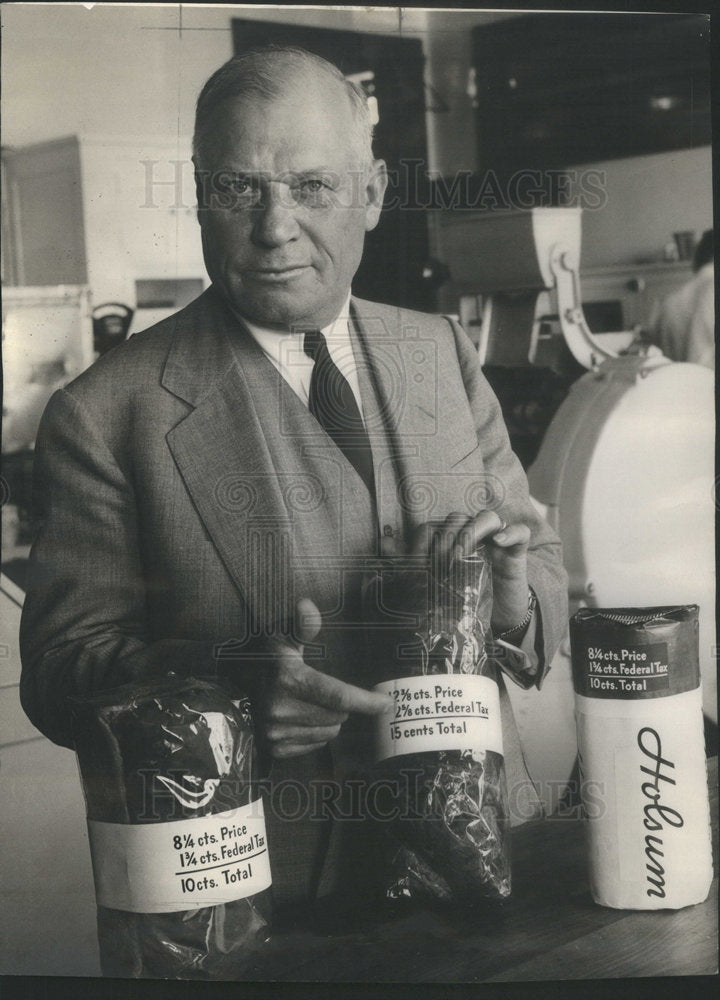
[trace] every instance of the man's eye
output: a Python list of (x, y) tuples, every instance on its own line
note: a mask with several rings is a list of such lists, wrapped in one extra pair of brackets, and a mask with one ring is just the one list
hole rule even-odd
[(239, 201), (243, 205), (250, 203), (254, 204), (258, 202), (260, 198), (260, 186), (250, 178), (239, 176), (234, 176), (231, 183), (230, 187), (233, 197)]
[(304, 179), (298, 183), (293, 192), (295, 200), (299, 203), (312, 207), (327, 207), (331, 204), (331, 200), (333, 195), (333, 186), (328, 179), (321, 177), (312, 177)]
[(232, 188), (235, 193), (241, 195), (247, 195), (252, 193), (256, 189), (252, 182), (248, 179), (243, 177), (235, 177), (232, 184)]

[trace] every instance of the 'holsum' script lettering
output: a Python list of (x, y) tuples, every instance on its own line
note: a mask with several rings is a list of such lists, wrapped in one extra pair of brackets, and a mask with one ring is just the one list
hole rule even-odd
[(645, 838), (645, 854), (648, 862), (646, 868), (648, 872), (647, 881), (656, 888), (647, 889), (647, 896), (665, 897), (665, 871), (658, 859), (664, 857), (662, 839), (654, 834), (664, 829), (664, 824), (678, 828), (682, 827), (684, 822), (680, 813), (671, 807), (661, 803), (660, 781), (675, 785), (675, 780), (662, 772), (663, 768), (673, 769), (676, 765), (662, 756), (661, 741), (658, 732), (649, 727), (644, 727), (638, 732), (637, 741), (641, 750), (653, 763), (653, 768), (641, 764), (640, 770), (653, 779), (643, 783), (641, 789), (645, 797), (649, 800), (644, 807), (644, 826), (649, 832)]

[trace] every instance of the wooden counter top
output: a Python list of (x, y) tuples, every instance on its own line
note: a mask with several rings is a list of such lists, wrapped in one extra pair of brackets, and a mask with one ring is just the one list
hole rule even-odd
[[(499, 907), (483, 907), (471, 916), (413, 908), (400, 915), (356, 914), (355, 927), (331, 925), (322, 930), (277, 931), (248, 979), (290, 981), (475, 983), (482, 982), (581, 979), (714, 974), (718, 966), (717, 875), (706, 902), (680, 910), (642, 911), (613, 910), (593, 903), (586, 874), (583, 824), (579, 819), (557, 816), (513, 830), (513, 896)], [(717, 757), (708, 762), (715, 867), (717, 873)]]

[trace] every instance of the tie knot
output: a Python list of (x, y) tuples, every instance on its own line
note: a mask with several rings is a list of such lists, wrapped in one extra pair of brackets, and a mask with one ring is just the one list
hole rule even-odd
[(310, 330), (305, 332), (304, 336), (303, 347), (305, 353), (314, 361), (316, 361), (319, 353), (327, 346), (322, 332), (318, 330)]

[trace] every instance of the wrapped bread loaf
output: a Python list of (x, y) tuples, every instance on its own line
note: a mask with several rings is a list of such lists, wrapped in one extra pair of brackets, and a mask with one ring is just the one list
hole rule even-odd
[(75, 743), (85, 796), (96, 892), (101, 963), (104, 975), (115, 977), (229, 979), (247, 976), (254, 952), (268, 935), (271, 879), (261, 800), (257, 794), (255, 746), (249, 702), (233, 700), (220, 687), (199, 681), (168, 678), (159, 684), (121, 688), (77, 705), (74, 714)]
[(396, 714), (378, 720), (376, 751), (378, 773), (395, 788), (394, 821), (383, 824), (393, 871), (387, 892), (389, 897), (429, 897), (437, 900), (474, 902), (480, 899), (503, 900), (511, 892), (510, 827), (503, 752), (497, 667), (488, 653), (492, 599), (491, 566), (482, 551), (455, 560), (441, 580), (424, 572), (415, 574), (391, 568), (379, 572), (374, 583), (376, 603), (391, 625), (386, 632), (386, 673), (393, 677), (375, 687), (396, 700)]

